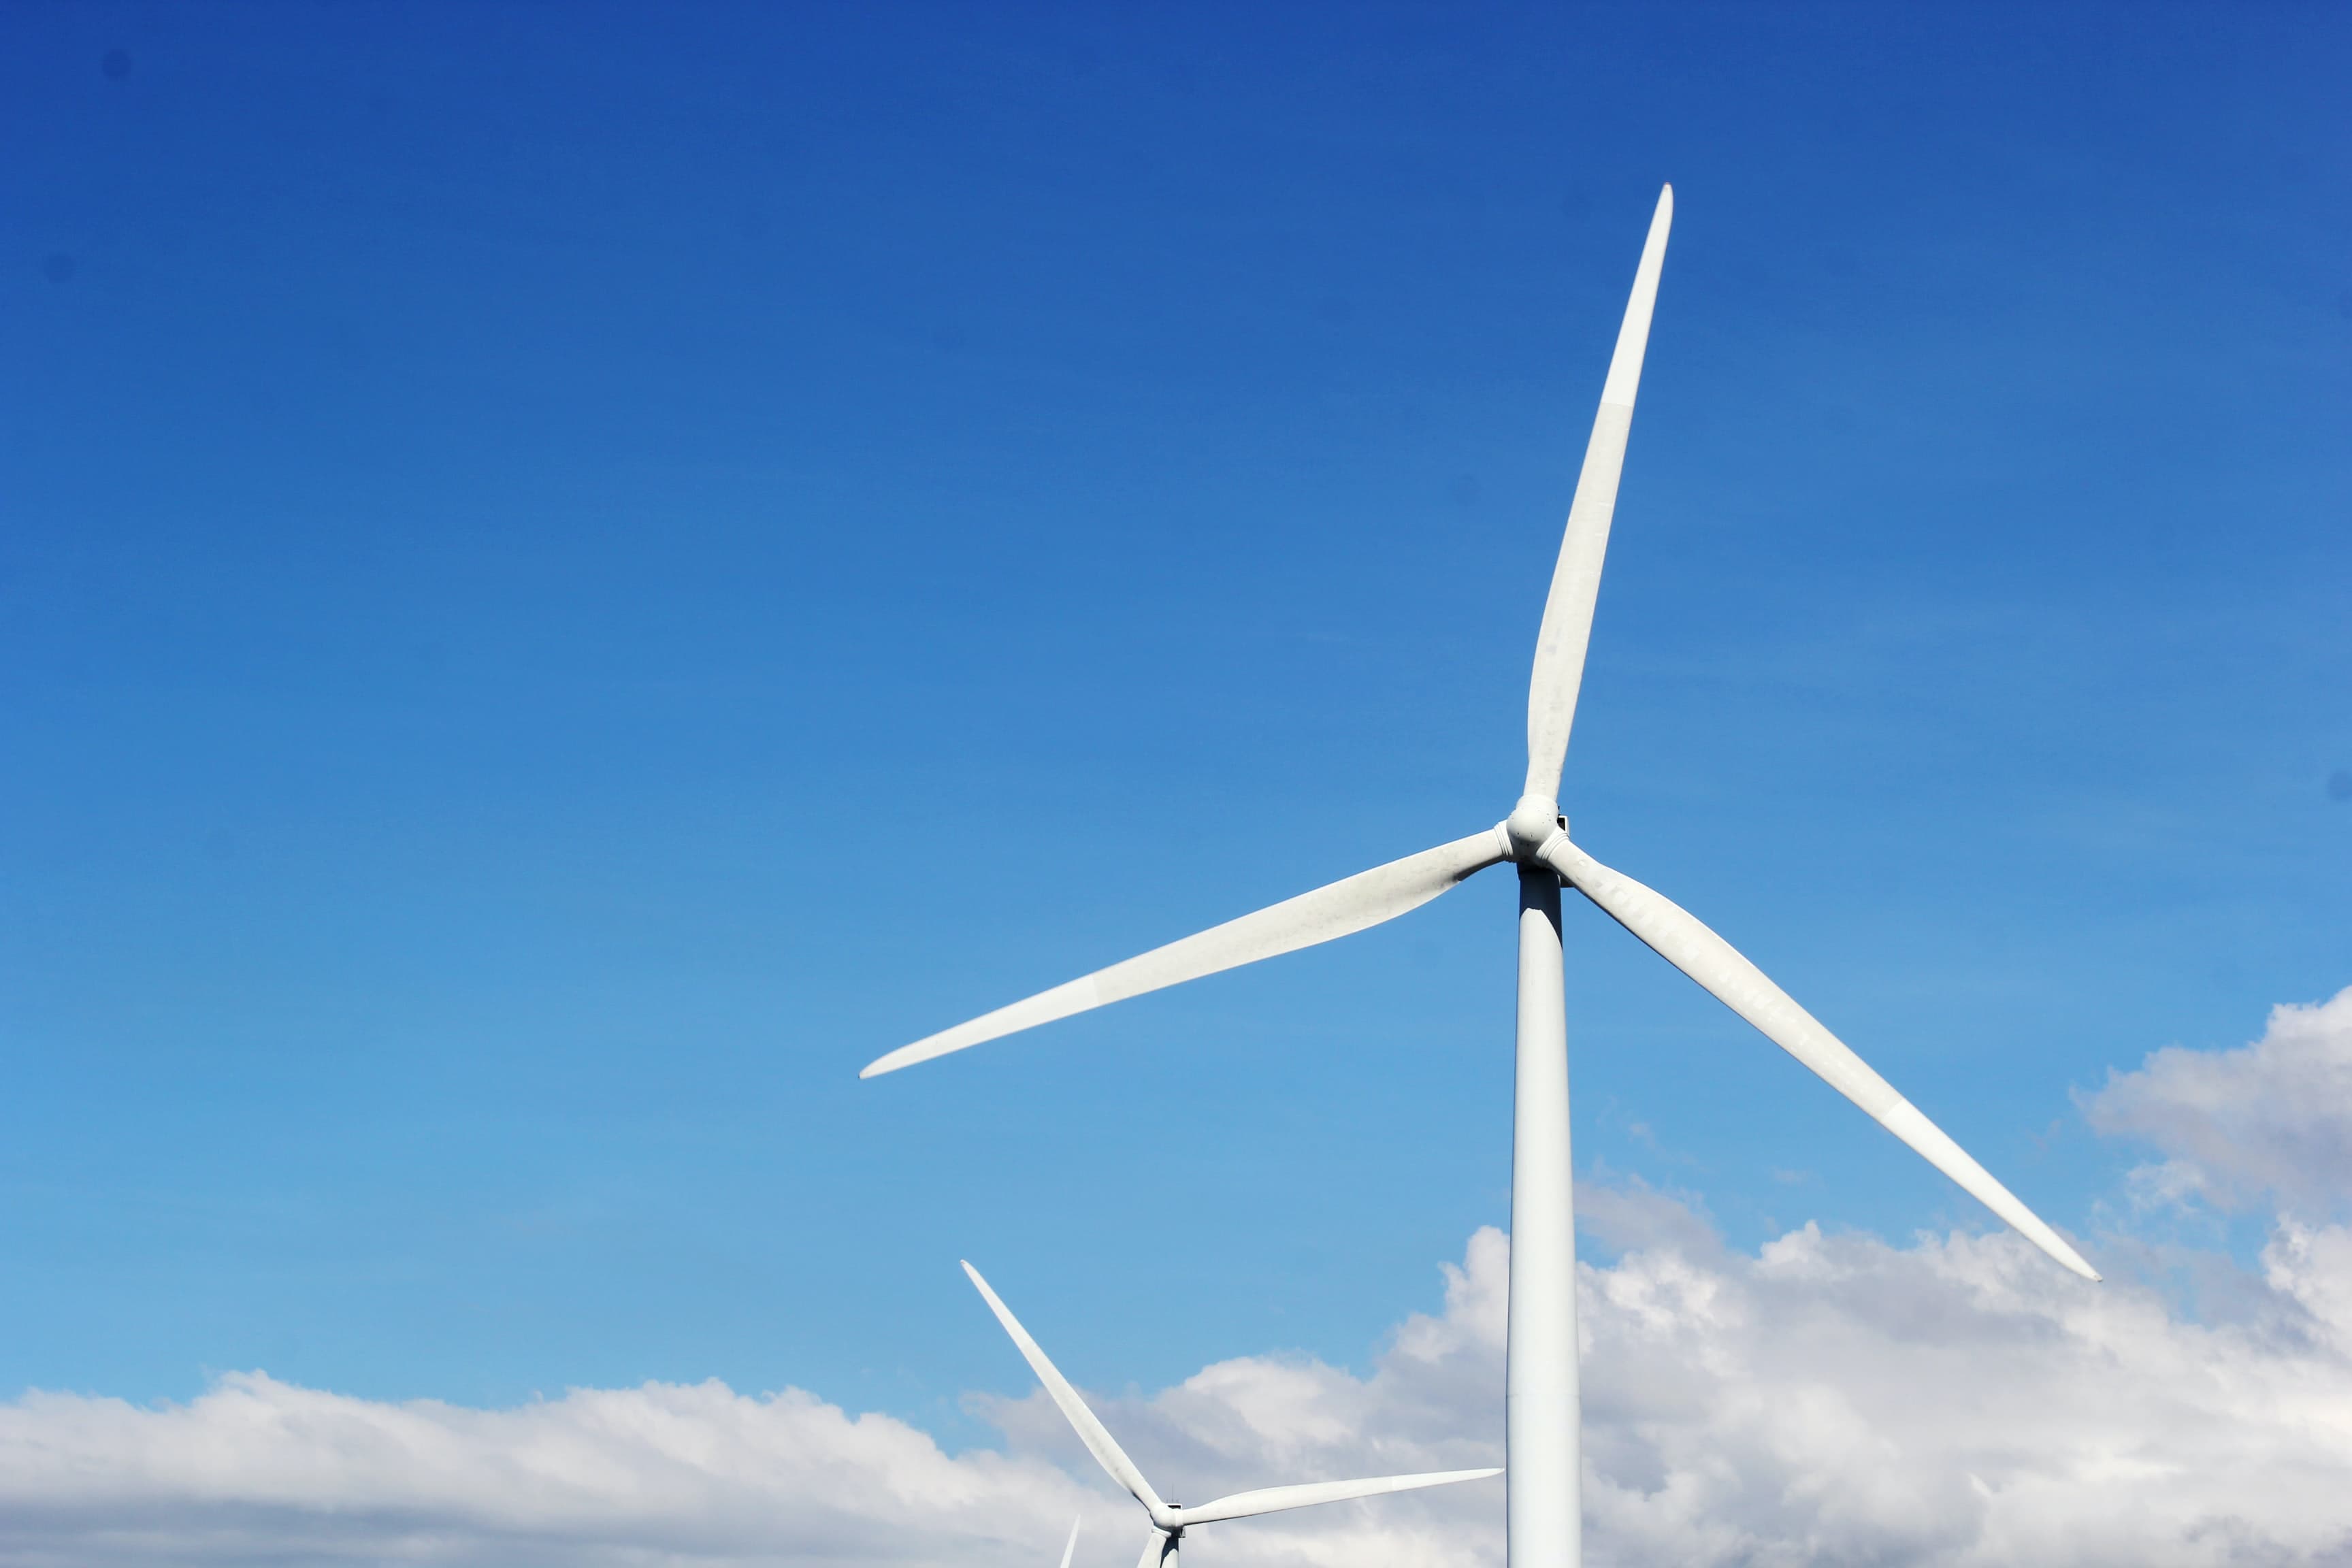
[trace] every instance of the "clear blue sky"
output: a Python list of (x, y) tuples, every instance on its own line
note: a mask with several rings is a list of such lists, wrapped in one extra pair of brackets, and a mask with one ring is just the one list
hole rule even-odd
[[(1718, 926), (2052, 1219), (2084, 1235), (2132, 1152), (2091, 1139), (2069, 1096), (2159, 1044), (2230, 1045), (2352, 975), (2352, 18), (2342, 7), (1086, 8), (8, 5), (0, 23), (0, 1384), (179, 1397), (231, 1367), (373, 1395), (497, 1402), (567, 1386), (712, 1376), (957, 1425), (959, 1390), (1026, 1384), (952, 1266), (975, 1258), (1084, 1384), (1157, 1384), (1220, 1356), (1288, 1345), (1360, 1365), (1381, 1325), (1437, 1299), (1433, 1265), (1507, 1212), (1512, 887), (1501, 874), (1381, 931), (864, 1085), (855, 1069), (881, 1050), (1126, 953), (1501, 817), (1520, 778), (1525, 676), (1549, 567), (1650, 203), (1671, 179), (1679, 206), (1565, 795), (1583, 842)], [(1885, 1232), (1985, 1220), (1962, 1195), (1593, 911), (1571, 901), (1569, 935), (1579, 1169), (1696, 1193), (1742, 1246), (1808, 1219)]]

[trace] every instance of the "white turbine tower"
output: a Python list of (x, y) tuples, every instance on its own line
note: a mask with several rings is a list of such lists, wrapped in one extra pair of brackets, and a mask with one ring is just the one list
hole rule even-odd
[(1513, 863), (1519, 881), (1518, 975), (1507, 1386), (1507, 1521), (1511, 1568), (1574, 1568), (1580, 1560), (1580, 1481), (1572, 1199), (1559, 900), (1562, 883), (1575, 889), (1846, 1097), (2053, 1258), (2086, 1279), (2100, 1278), (2080, 1255), (1832, 1033), (1711, 929), (1661, 894), (1594, 859), (1571, 841), (1556, 798), (1583, 668), (1594, 605), (1672, 213), (1670, 186), (1660, 195), (1604, 385), (1541, 621), (1528, 698), (1528, 761), (1522, 793), (1507, 818), (1491, 829), (1391, 862), (1144, 953), (901, 1047), (867, 1066), (860, 1076), (872, 1077), (1088, 1009), (1352, 933), (1408, 912), (1490, 866)]
[[(961, 1267), (1086, 1447), (1110, 1477), (1127, 1489), (1145, 1510), (1151, 1522), (1137, 1568), (1177, 1568), (1180, 1542), (1188, 1529), (1202, 1524), (1492, 1477), (1503, 1472), (1495, 1468), (1284, 1486), (1234, 1494), (1202, 1504), (1183, 1508), (1162, 1499), (976, 1269), (967, 1260)], [(1075, 1522), (1061, 1568), (1067, 1568), (1078, 1531)]]

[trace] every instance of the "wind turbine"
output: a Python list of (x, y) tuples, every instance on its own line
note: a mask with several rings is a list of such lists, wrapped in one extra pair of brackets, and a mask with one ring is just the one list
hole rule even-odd
[(2100, 1278), (2076, 1251), (1832, 1033), (1715, 931), (1661, 894), (1594, 859), (1572, 841), (1556, 801), (1672, 213), (1671, 186), (1658, 199), (1601, 398), (1543, 613), (1529, 688), (1527, 769), (1521, 795), (1506, 820), (1486, 830), (1376, 868), (1141, 954), (897, 1049), (862, 1069), (869, 1078), (1086, 1010), (1352, 933), (1411, 911), (1489, 866), (1513, 864), (1519, 886), (1517, 1048), (1507, 1365), (1507, 1523), (1511, 1568), (1576, 1568), (1580, 1552), (1579, 1410), (1570, 1151), (1559, 903), (1562, 884), (1571, 887), (1854, 1103), (2061, 1264), (2089, 1280)]
[(1076, 1541), (1079, 1535), (1083, 1514), (1075, 1519), (1061, 1558), (1059, 1568), (1071, 1568)]
[[(1180, 1542), (1189, 1527), (1338, 1501), (1488, 1478), (1503, 1472), (1494, 1468), (1286, 1486), (1237, 1493), (1187, 1508), (1161, 1500), (1140, 1471), (981, 1275), (967, 1260), (961, 1267), (1084, 1444), (1103, 1468), (1143, 1506), (1151, 1522), (1137, 1568), (1177, 1568)], [(1075, 1522), (1061, 1568), (1067, 1568), (1076, 1536)]]

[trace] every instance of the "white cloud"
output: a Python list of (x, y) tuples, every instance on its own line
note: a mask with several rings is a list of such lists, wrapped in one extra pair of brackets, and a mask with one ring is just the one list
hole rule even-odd
[(814, 1563), (938, 1561), (1064, 1528), (1086, 1494), (1059, 1469), (1039, 1459), (980, 1453), (950, 1459), (922, 1433), (885, 1416), (851, 1416), (801, 1392), (749, 1399), (716, 1384), (587, 1392), (503, 1411), (477, 1411), (435, 1403), (382, 1404), (292, 1386), (257, 1373), (233, 1375), (188, 1405), (144, 1409), (114, 1400), (34, 1393), (0, 1410), (0, 1559), (80, 1563), (231, 1561), (615, 1563), (789, 1560)]
[[(1664, 1194), (1622, 1186), (1584, 1193), (1586, 1214), (1621, 1255), (1582, 1273), (1590, 1558), (1597, 1564), (2099, 1564), (2352, 1563), (2352, 1226), (2282, 1217), (2228, 1321), (2192, 1321), (2146, 1285), (2084, 1286), (2010, 1235), (1923, 1237), (1906, 1246), (1801, 1229), (1749, 1254), (1729, 1249), (1689, 1207)], [(1141, 1535), (1133, 1506), (1098, 1479), (1043, 1397), (974, 1404), (1005, 1432), (1005, 1452), (946, 1456), (921, 1432), (884, 1415), (852, 1416), (802, 1392), (752, 1398), (715, 1384), (583, 1392), (506, 1411), (370, 1403), (245, 1375), (186, 1405), (158, 1408), (39, 1394), (0, 1407), (0, 1563), (99, 1564), (224, 1562), (636, 1564), (759, 1563), (1045, 1568), (1073, 1512), (1087, 1515), (1083, 1568), (1127, 1568)], [(1405, 1319), (1368, 1377), (1294, 1357), (1245, 1357), (1212, 1365), (1173, 1388), (1099, 1406), (1148, 1470), (1186, 1499), (1284, 1479), (1496, 1462), (1507, 1241), (1483, 1230), (1448, 1277), (1444, 1312)], [(2281, 1013), (2255, 1047), (2197, 1060), (2166, 1051), (2101, 1092), (2097, 1113), (2230, 1181), (2288, 1190), (2263, 1151), (2241, 1149), (2211, 1129), (2311, 1128), (2314, 1108), (2267, 1104), (2265, 1095), (2306, 1094), (2345, 1031), (2346, 998)], [(1429, 1568), (1501, 1562), (1501, 1488), (1493, 1482), (1202, 1530), (1187, 1550), (1194, 1568)]]
[(2352, 1197), (2352, 987), (2321, 1005), (2274, 1007), (2263, 1037), (2242, 1049), (2204, 1053), (2175, 1046), (2153, 1052), (2135, 1072), (2111, 1072), (2106, 1086), (2083, 1100), (2084, 1114), (2099, 1132), (2143, 1139), (2168, 1153), (2168, 1161), (2136, 1172), (2139, 1192), (2156, 1201), (2176, 1201), (2195, 1193), (2224, 1207), (2244, 1207), (2269, 1194), (2306, 1213), (2328, 1214)]

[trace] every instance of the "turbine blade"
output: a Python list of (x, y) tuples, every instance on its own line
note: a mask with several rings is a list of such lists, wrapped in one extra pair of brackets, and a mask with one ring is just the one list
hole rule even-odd
[(1400, 916), (1444, 893), (1466, 877), (1507, 858), (1507, 845), (1496, 830), (1488, 830), (1366, 871), (1170, 943), (894, 1050), (864, 1068), (861, 1078), (874, 1077), (1000, 1037), (1244, 964), (1337, 939)]
[(962, 1268), (1086, 1447), (1108, 1473), (1132, 1494), (1157, 1521), (1171, 1511), (1156, 1494), (1139, 1470), (971, 1263), (963, 1261)]
[(1671, 185), (1661, 192), (1641, 258), (1576, 489), (1542, 619), (1529, 692), (1528, 723), (1528, 758), (1524, 794), (1540, 801), (1555, 801), (1573, 721), (1593, 613), (1673, 210)]
[(1075, 1519), (1061, 1558), (1060, 1568), (1071, 1568), (1076, 1544), (1078, 1538), (1083, 1518), (1082, 1514)]
[(1544, 847), (1543, 858), (1569, 884), (1854, 1103), (2057, 1261), (2095, 1282), (2101, 1278), (2079, 1253), (1855, 1054), (1718, 934), (1662, 894), (1596, 861), (1561, 836)]
[(1169, 1547), (1170, 1536), (1154, 1526), (1148, 1533), (1135, 1568), (1158, 1568)]
[(1488, 1478), (1503, 1473), (1499, 1468), (1305, 1484), (1253, 1490), (1173, 1510), (1181, 1527), (1252, 1516), (1337, 1501)]

